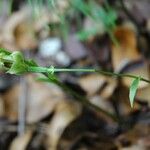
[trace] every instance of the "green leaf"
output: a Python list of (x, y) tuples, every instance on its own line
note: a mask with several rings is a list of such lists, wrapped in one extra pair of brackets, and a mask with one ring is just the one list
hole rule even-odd
[(0, 62), (0, 70), (4, 70), (5, 67), (3, 62)]
[(139, 83), (141, 79), (141, 77), (137, 77), (139, 78), (134, 79), (130, 87), (129, 95), (130, 103), (131, 107), (133, 108), (134, 99), (138, 88)]
[(10, 55), (11, 53), (5, 49), (4, 48), (0, 48), (0, 54)]
[(34, 67), (38, 66), (36, 62), (32, 59), (28, 59), (30, 60), (25, 60), (25, 63), (29, 66), (36, 66)]
[(57, 79), (58, 78), (54, 75), (50, 74), (48, 74), (48, 77), (40, 77), (36, 78), (36, 82), (37, 81), (45, 82), (56, 83)]
[(50, 80), (48, 78), (44, 77), (40, 77), (36, 78), (36, 81), (45, 82), (50, 82)]
[(90, 30), (82, 30), (78, 32), (77, 33), (76, 35), (79, 40), (84, 41), (88, 39), (90, 38), (88, 37), (94, 36), (98, 33), (97, 29), (92, 29)]
[(11, 55), (13, 62), (10, 68), (7, 72), (7, 73), (19, 75), (23, 73), (27, 72), (28, 67), (25, 62), (23, 56), (20, 52), (17, 51), (17, 52), (12, 53)]
[(82, 0), (73, 0), (71, 1), (72, 7), (73, 7), (78, 11), (82, 12), (85, 16), (89, 16), (90, 14), (90, 7), (87, 2), (85, 2)]

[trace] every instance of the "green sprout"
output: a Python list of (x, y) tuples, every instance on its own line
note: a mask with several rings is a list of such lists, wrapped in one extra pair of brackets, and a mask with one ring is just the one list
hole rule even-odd
[[(0, 51), (0, 70), (5, 71), (5, 72), (10, 74), (21, 75), (27, 73), (41, 73), (45, 75), (45, 73), (47, 77), (53, 81), (54, 81), (55, 78), (50, 78), (53, 77), (54, 73), (61, 72), (80, 72), (97, 73), (102, 74), (106, 76), (119, 77), (124, 77), (133, 78), (134, 80), (130, 87), (129, 97), (131, 106), (132, 108), (134, 100), (138, 87), (140, 81), (142, 81), (146, 82), (150, 84), (150, 80), (137, 76), (129, 74), (123, 74), (112, 72), (104, 71), (100, 69), (86, 68), (55, 68), (54, 66), (46, 67), (42, 67), (37, 65), (33, 60), (29, 60), (25, 59), (22, 53), (18, 51), (17, 51), (10, 53), (10, 52), (6, 50), (1, 48)], [(59, 84), (59, 85), (63, 86), (60, 84)], [(57, 82), (58, 84), (58, 81)]]

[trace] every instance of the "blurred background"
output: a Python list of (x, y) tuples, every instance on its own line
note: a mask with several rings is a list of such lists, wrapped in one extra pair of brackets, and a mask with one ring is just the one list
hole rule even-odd
[[(39, 74), (29, 74), (22, 76), (9, 75), (1, 71), (0, 74), (0, 150), (150, 150), (150, 84), (140, 81), (133, 108), (130, 107), (129, 94), (129, 89), (132, 82), (131, 78), (119, 78), (93, 73), (83, 73), (79, 72), (69, 73), (59, 73), (55, 74), (62, 84), (57, 85), (53, 83), (41, 82), (37, 79)], [(52, 65), (59, 68), (98, 68), (104, 71), (137, 75), (150, 80), (150, 0), (0, 0), (0, 48), (5, 48), (12, 52), (18, 50), (22, 52), (27, 59), (32, 58), (41, 66), (49, 67)]]

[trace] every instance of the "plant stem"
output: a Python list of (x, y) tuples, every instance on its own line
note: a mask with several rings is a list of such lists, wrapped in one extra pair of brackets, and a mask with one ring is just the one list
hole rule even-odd
[(51, 76), (46, 74), (47, 73), (43, 73), (43, 75), (44, 75), (48, 78), (47, 82), (48, 81), (55, 84), (72, 96), (79, 102), (83, 104), (83, 105), (87, 107), (87, 106), (93, 108), (98, 111), (102, 113), (104, 115), (112, 119), (112, 120), (117, 122), (118, 120), (115, 115), (112, 114), (108, 112), (102, 108), (98, 106), (95, 106), (97, 105), (91, 103), (85, 96), (79, 94), (75, 91), (69, 87), (65, 84), (60, 81), (55, 77), (56, 78), (51, 78)]
[[(101, 69), (81, 69), (81, 68), (79, 69), (75, 68), (71, 69), (67, 68), (54, 68), (38, 67), (29, 67), (28, 70), (28, 72), (39, 73), (50, 73), (54, 72), (52, 73), (61, 72), (94, 72), (108, 76), (117, 77), (124, 77), (133, 78), (135, 79), (139, 77), (140, 76), (136, 76), (131, 74), (125, 74), (112, 72), (100, 70)], [(146, 79), (141, 77), (141, 81), (142, 81), (146, 82), (150, 84), (150, 80)]]

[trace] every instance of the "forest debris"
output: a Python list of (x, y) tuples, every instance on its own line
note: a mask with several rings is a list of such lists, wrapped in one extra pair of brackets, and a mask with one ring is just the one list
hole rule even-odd
[[(133, 27), (129, 26), (123, 26), (117, 27), (115, 33), (114, 33), (116, 38), (118, 41), (119, 42), (118, 45), (113, 44), (112, 47), (112, 58), (113, 66), (115, 71), (118, 72), (125, 68), (125, 67), (131, 63), (135, 63), (141, 60), (142, 57), (141, 56), (137, 49), (136, 33), (134, 32)], [(149, 79), (148, 65), (144, 62), (143, 62), (142, 66), (133, 68), (132, 69), (131, 71), (127, 71), (124, 73), (129, 74), (133, 74), (138, 76), (142, 76), (144, 78)], [(132, 80), (131, 78), (123, 78), (122, 80), (125, 86), (130, 87)], [(143, 82), (140, 82), (139, 87), (140, 88), (147, 86), (147, 83)]]
[(28, 79), (30, 90), (28, 93), (28, 97), (27, 108), (27, 118), (26, 118), (28, 123), (31, 123), (36, 122), (43, 118), (45, 115), (45, 117), (53, 111), (57, 103), (63, 99), (64, 95), (64, 94), (56, 85), (52, 84), (47, 85), (44, 83), (40, 83), (36, 81), (34, 81), (33, 77), (29, 78)]
[(1, 96), (0, 97), (0, 117), (3, 117), (4, 115), (5, 110), (4, 106), (4, 102)]
[(49, 13), (47, 9), (46, 11), (46, 8), (42, 7), (40, 11), (40, 17), (36, 19), (33, 18), (32, 11), (30, 7), (23, 7), (23, 8), (16, 12), (11, 15), (3, 24), (0, 28), (0, 44), (4, 47), (11, 50), (22, 49), (32, 49), (36, 47), (37, 43), (37, 38), (35, 35), (35, 33), (37, 33), (41, 31), (49, 22), (58, 22), (60, 21), (59, 17), (55, 14), (55, 16), (53, 13)]
[(66, 100), (59, 102), (58, 104), (55, 111), (54, 118), (53, 116), (51, 123), (50, 121), (49, 126), (47, 131), (48, 139), (47, 144), (48, 150), (55, 150), (57, 149), (57, 145), (60, 138), (63, 132), (68, 125), (79, 115), (81, 111), (81, 107), (76, 103), (69, 101), (71, 102), (66, 102)]
[[(149, 74), (150, 76), (148, 69), (149, 71), (148, 63), (147, 65), (144, 61), (144, 63), (142, 63), (138, 66), (134, 68), (131, 68), (131, 70), (125, 72), (125, 73), (134, 75), (144, 77), (142, 78), (149, 79)], [(131, 83), (132, 83), (133, 79), (129, 78), (122, 78), (122, 81), (125, 86), (130, 87)], [(148, 86), (148, 83), (141, 81), (140, 82), (138, 88), (143, 88)]]
[(86, 56), (87, 54), (87, 52), (85, 48), (81, 42), (79, 41), (75, 35), (76, 34), (70, 34), (68, 37), (67, 41), (65, 43), (65, 50), (66, 52), (73, 60), (80, 59)]
[(68, 66), (69, 65), (71, 61), (69, 56), (67, 55), (65, 51), (60, 51), (56, 54), (55, 58), (57, 63), (61, 66)]
[(106, 80), (105, 86), (104, 86), (102, 90), (100, 90), (99, 94), (101, 94), (99, 95), (105, 99), (109, 98), (111, 95), (112, 97), (112, 95), (114, 91), (117, 86), (117, 80), (116, 79), (107, 77)]
[(25, 8), (23, 9), (22, 9), (18, 12), (12, 13), (14, 14), (10, 16), (6, 21), (7, 22), (4, 22), (2, 27), (0, 28), (1, 32), (1, 44), (4, 45), (2, 46), (11, 50), (15, 50), (18, 49), (15, 43), (15, 39), (14, 32), (18, 24), (24, 21), (25, 20), (27, 20), (27, 15), (28, 17), (30, 13), (29, 9)]
[(150, 9), (149, 0), (137, 1), (139, 0), (135, 0), (133, 1), (128, 1), (128, 5), (132, 6), (131, 7), (131, 10), (130, 10), (134, 17), (134, 19), (135, 17), (137, 21), (140, 22), (144, 20), (150, 19), (149, 13), (150, 15)]
[[(145, 150), (149, 149), (150, 145), (149, 141), (148, 143), (150, 137), (149, 134), (150, 129), (148, 124), (138, 123), (137, 123), (135, 127), (131, 130), (130, 130), (127, 132), (121, 135), (119, 135), (118, 139), (117, 137), (117, 141), (119, 149), (120, 150)], [(142, 131), (141, 129), (142, 127)]]
[(38, 42), (36, 37), (35, 34), (33, 26), (30, 25), (32, 24), (26, 21), (24, 23), (24, 21), (20, 23), (16, 26), (16, 27), (14, 31), (14, 35), (16, 44), (19, 49), (24, 50), (34, 49), (36, 48), (38, 44), (37, 44)]
[(78, 82), (83, 89), (84, 90), (86, 91), (89, 96), (91, 96), (97, 93), (98, 94), (104, 99), (106, 99), (110, 97), (115, 89), (117, 85), (117, 81), (114, 79), (100, 75), (101, 74), (91, 74), (86, 76), (80, 77), (80, 80), (79, 78)]
[(53, 57), (61, 50), (62, 44), (60, 39), (55, 37), (56, 38), (49, 38), (42, 41), (41, 42), (39, 46), (39, 51), (40, 55), (44, 58)]
[[(62, 91), (56, 86), (52, 84), (47, 85), (44, 83), (40, 83), (36, 81), (34, 81), (34, 76), (29, 76), (27, 77), (28, 87), (29, 85), (28, 93), (27, 98), (28, 96), (27, 103), (27, 114), (26, 119), (27, 123), (33, 123), (38, 121), (49, 114), (54, 110), (56, 104), (63, 99), (64, 95)], [(14, 87), (4, 94), (3, 99), (4, 97), (4, 102), (6, 107), (5, 110), (6, 110), (6, 114), (5, 115), (10, 119), (14, 121), (16, 121), (18, 117), (18, 101), (20, 92), (20, 85), (18, 84), (14, 86)]]
[(17, 121), (18, 115), (18, 101), (20, 89), (20, 87), (18, 84), (14, 86), (6, 92), (3, 96), (5, 107), (5, 116), (7, 117), (12, 121)]
[(89, 149), (89, 142), (90, 144), (90, 150), (99, 150), (104, 149), (109, 150), (114, 148), (115, 146), (114, 139), (111, 135), (115, 133), (117, 129), (117, 126), (111, 122), (106, 122), (108, 121), (107, 119), (102, 117), (99, 113), (94, 111), (94, 110), (83, 108), (83, 110), (79, 117), (72, 122), (71, 123), (65, 130), (59, 142), (58, 149), (64, 149), (64, 150), (76, 148), (74, 149), (81, 149), (81, 147), (85, 149)]
[(0, 92), (4, 92), (5, 91), (9, 88), (10, 88), (16, 81), (17, 83), (18, 77), (3, 73), (0, 73)]
[(150, 90), (150, 85), (146, 87), (138, 90), (137, 95), (136, 97), (140, 100), (143, 101), (148, 102), (148, 103), (150, 107), (150, 96), (149, 98)]
[[(94, 96), (89, 99), (91, 103), (95, 104), (95, 105), (100, 107), (101, 108), (105, 110), (108, 110), (106, 111), (113, 114), (113, 110), (109, 102), (104, 100), (102, 96), (98, 95), (96, 95)], [(105, 118), (106, 120), (106, 117)], [(108, 120), (108, 119), (107, 118), (107, 120)]]
[(32, 131), (28, 131), (23, 134), (25, 135), (19, 136), (18, 136), (15, 138), (10, 146), (10, 150), (25, 150), (26, 148), (26, 147), (31, 139), (32, 135)]
[(137, 47), (136, 36), (135, 32), (131, 28), (122, 26), (118, 27), (117, 27), (114, 33), (116, 40), (118, 41), (118, 45), (112, 44), (112, 61), (114, 69), (114, 71), (120, 71), (126, 64), (140, 59), (141, 57), (136, 47)]
[(103, 86), (106, 81), (105, 77), (97, 74), (89, 74), (91, 75), (84, 76), (79, 79), (78, 82), (83, 89), (84, 90), (86, 91), (88, 95), (93, 95)]

